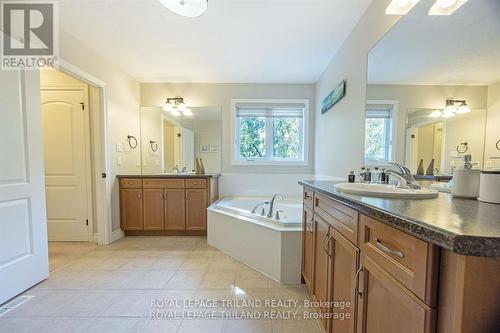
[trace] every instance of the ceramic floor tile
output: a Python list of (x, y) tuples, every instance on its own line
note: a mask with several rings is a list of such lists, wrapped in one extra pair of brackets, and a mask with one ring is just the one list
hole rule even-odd
[(235, 283), (235, 286), (243, 289), (248, 288), (269, 288), (269, 279), (265, 276), (258, 272), (251, 270), (247, 269), (245, 270), (237, 271)]
[(180, 333), (222, 333), (224, 329), (225, 321), (216, 319), (209, 320), (183, 320), (177, 332)]
[(51, 319), (49, 318), (18, 318), (4, 317), (0, 317), (0, 332), (5, 333), (15, 333), (34, 332), (38, 332), (43, 325)]
[(229, 257), (215, 257), (212, 262), (209, 268), (209, 270), (241, 270), (246, 268), (246, 266), (239, 262)]
[(198, 289), (202, 282), (206, 271), (177, 271), (174, 275), (168, 282), (165, 286), (166, 289)]
[(245, 320), (241, 319), (236, 319), (232, 320), (224, 320), (224, 327), (223, 332), (226, 333), (272, 333), (272, 324), (271, 320), (253, 319), (249, 319)]
[(316, 320), (288, 320), (280, 319), (278, 320), (272, 320), (273, 333), (320, 333), (321, 330)]
[(158, 320), (144, 319), (140, 319), (130, 327), (127, 333), (176, 333), (182, 321), (183, 320)]
[(209, 271), (205, 274), (203, 279), (200, 285), (200, 288), (208, 289), (211, 288), (223, 288), (227, 289), (235, 286), (236, 271), (229, 270), (229, 271), (220, 270), (218, 271)]
[(186, 258), (183, 263), (180, 267), (179, 270), (185, 271), (194, 270), (207, 270), (211, 264), (213, 259), (205, 257), (186, 257)]

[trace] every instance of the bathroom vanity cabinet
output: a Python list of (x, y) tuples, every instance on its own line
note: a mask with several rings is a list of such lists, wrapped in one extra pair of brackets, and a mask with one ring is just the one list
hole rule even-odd
[[(500, 308), (500, 261), (496, 253), (488, 252), (487, 247), (496, 252), (497, 239), (483, 247), (485, 256), (458, 254), (434, 243), (430, 238), (437, 237), (428, 232), (429, 237), (418, 237), (404, 229), (408, 227), (398, 223), (397, 218), (387, 216), (364, 205), (350, 204), (348, 200), (341, 200), (341, 194), (330, 195), (321, 189), (317, 189), (305, 182), (300, 182), (303, 186), (302, 279), (313, 301), (317, 302), (322, 330), (326, 333), (401, 333), (500, 332), (500, 322), (497, 315)], [(413, 225), (414, 232), (426, 232)], [(343, 309), (341, 302), (351, 304)]]
[(161, 176), (155, 175), (153, 176), (119, 176), (120, 196), (120, 205), (121, 227), (126, 235), (202, 235), (206, 234), (207, 217), (206, 208), (212, 203), (218, 199), (218, 175), (180, 176)]

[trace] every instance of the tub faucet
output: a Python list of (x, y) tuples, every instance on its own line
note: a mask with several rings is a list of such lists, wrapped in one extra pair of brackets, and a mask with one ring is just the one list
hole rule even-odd
[[(264, 205), (270, 204), (269, 203), (269, 201), (263, 201), (259, 203), (252, 209), (251, 213), (254, 214), (256, 213), (258, 208)], [(263, 213), (262, 215), (264, 215)]]
[(402, 165), (395, 163), (389, 163), (401, 171), (399, 172), (391, 170), (386, 170), (386, 174), (394, 176), (398, 181), (397, 187), (407, 189), (421, 189), (421, 187), (416, 181), (412, 175), (410, 170), (406, 167)]
[(270, 202), (270, 205), (269, 210), (267, 216), (268, 218), (272, 218), (273, 216), (274, 202), (276, 198), (280, 198), (282, 201), (284, 198), (282, 194), (274, 194)]

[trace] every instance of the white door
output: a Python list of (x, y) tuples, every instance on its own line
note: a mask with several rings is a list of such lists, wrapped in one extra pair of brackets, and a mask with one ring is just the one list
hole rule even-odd
[(89, 241), (89, 196), (90, 186), (89, 162), (88, 123), (89, 125), (88, 112), (84, 106), (85, 90), (56, 90), (42, 89), (41, 96), (42, 108), (41, 106), (45, 170), (45, 184), (47, 203), (48, 235), (49, 241)]
[(39, 71), (23, 71), (0, 70), (0, 207), (0, 305), (6, 301), (48, 277), (48, 260), (43, 156), (40, 106)]
[(181, 128), (181, 139), (180, 137), (181, 142), (180, 147), (181, 145), (181, 168), (186, 167), (187, 171), (194, 170), (195, 166), (194, 147), (194, 132), (191, 130), (185, 128)]

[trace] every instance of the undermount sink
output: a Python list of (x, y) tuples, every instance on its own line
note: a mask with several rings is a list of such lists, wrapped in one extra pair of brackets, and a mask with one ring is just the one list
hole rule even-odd
[(363, 183), (362, 183), (341, 183), (334, 186), (336, 191), (367, 196), (386, 198), (409, 199), (432, 199), (438, 197), (438, 191), (426, 188), (418, 189), (407, 189), (399, 188), (393, 185)]

